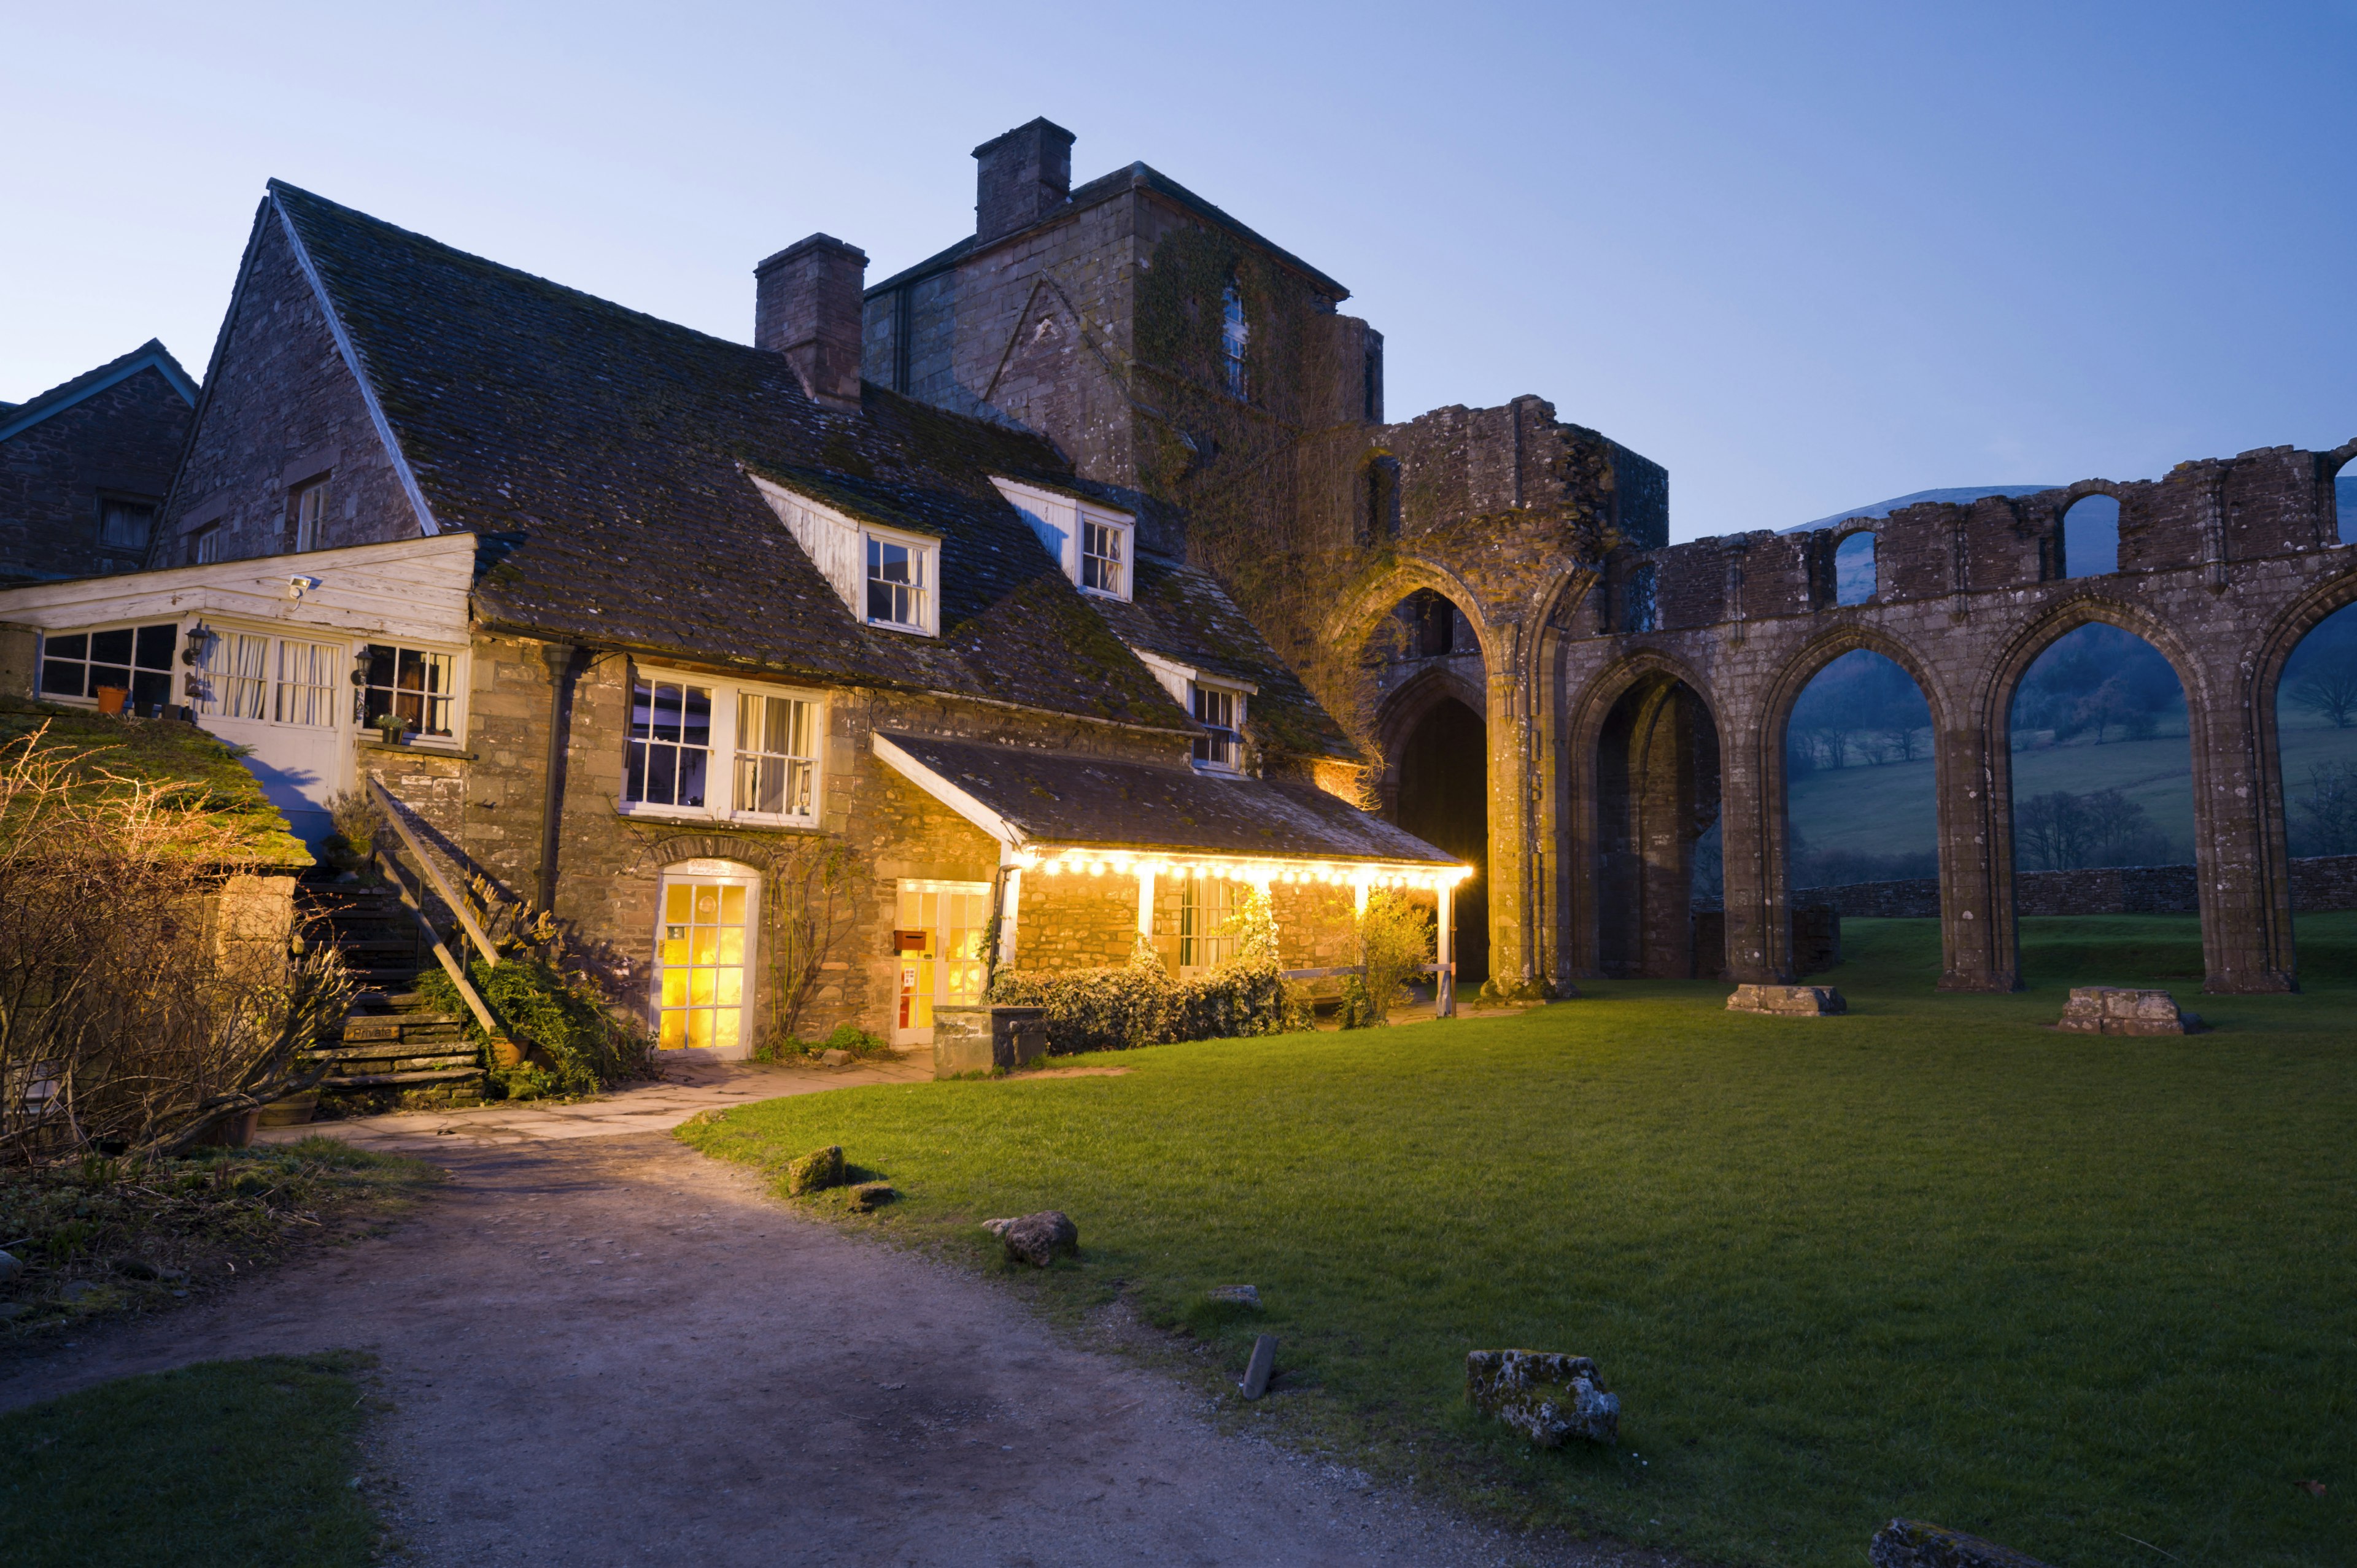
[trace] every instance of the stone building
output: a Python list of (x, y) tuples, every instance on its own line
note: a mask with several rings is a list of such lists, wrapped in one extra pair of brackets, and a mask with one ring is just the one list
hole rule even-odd
[[(1343, 311), (1344, 285), (1142, 163), (1074, 186), (1071, 134), (1042, 119), (977, 147), (974, 231), (872, 287), (859, 249), (816, 234), (758, 266), (755, 348), (719, 342), (486, 263), (281, 186), (264, 202), (149, 563), (156, 593), (68, 658), (102, 607), (81, 588), (0, 595), (0, 618), (44, 628), (43, 682), (169, 682), (123, 638), (148, 614), (207, 630), (188, 694), (269, 684), (221, 660), (355, 658), (361, 714), (419, 720), (389, 749), (207, 710), (200, 722), (251, 725), (283, 794), (304, 810), (365, 765), (413, 800), (457, 859), (599, 935), (641, 996), (665, 889), (758, 870), (768, 909), (837, 909), (808, 983), (819, 1018), (896, 1016), (914, 963), (972, 942), (985, 894), (1022, 962), (1114, 961), (1141, 929), (1179, 961), (1200, 961), (1212, 869), (1277, 878), (1293, 963), (1345, 957), (1349, 888), (1461, 862), (1461, 973), (1512, 995), (1559, 992), (1593, 974), (1790, 980), (1803, 961), (1789, 891), (1783, 732), (1801, 689), (1843, 651), (1884, 652), (1921, 686), (1936, 729), (1945, 986), (1996, 991), (2018, 984), (2007, 728), (2013, 690), (2045, 647), (2091, 620), (2142, 634), (2176, 667), (2192, 725), (2201, 908), (2212, 990), (2296, 985), (2274, 691), (2306, 630), (2357, 597), (2357, 521), (2337, 510), (2335, 482), (2357, 445), (2185, 463), (2161, 479), (1921, 503), (1813, 531), (1669, 542), (1666, 472), (1534, 395), (1394, 419), (1384, 404), (1382, 335)], [(810, 779), (807, 812), (644, 809), (690, 709), (706, 716), (711, 778)], [(2116, 559), (2072, 567), (2063, 516), (2099, 493), (2120, 505)], [(730, 753), (757, 714), (819, 749)], [(1717, 831), (1719, 897), (1695, 888), (1695, 846)], [(341, 628), (312, 639), (245, 641), (290, 619)]]
[(918, 1044), (936, 1005), (974, 1001), (988, 961), (1031, 969), (1125, 962), (1142, 937), (1182, 976), (1225, 958), (1245, 888), (1269, 889), (1289, 967), (1351, 962), (1355, 912), (1378, 886), (1447, 898), (1461, 868), (1446, 854), (1351, 802), (1362, 756), (1210, 574), (1157, 551), (1127, 495), (1082, 475), (1042, 436), (862, 383), (858, 252), (816, 235), (759, 263), (753, 347), (715, 339), (489, 262), (276, 183), (262, 204), (145, 571), (0, 592), (0, 617), (53, 702), (187, 705), (199, 724), (252, 748), (249, 762), (305, 837), (323, 838), (336, 793), (376, 779), (447, 869), (559, 916), (665, 1045), (742, 1052), (765, 1029), (819, 1035), (845, 1020)]
[(156, 519), (185, 439), (198, 388), (161, 343), (152, 339), (132, 351), (18, 404), (0, 403), (0, 583), (70, 578), (137, 569), (145, 557)]

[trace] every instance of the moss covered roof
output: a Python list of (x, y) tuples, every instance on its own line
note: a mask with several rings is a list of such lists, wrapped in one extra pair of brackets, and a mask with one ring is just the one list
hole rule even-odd
[(197, 725), (173, 720), (119, 717), (11, 697), (0, 697), (0, 746), (11, 746), (48, 725), (44, 744), (89, 754), (84, 771), (94, 781), (106, 771), (155, 783), (176, 783), (192, 787), (178, 800), (187, 809), (206, 811), (234, 831), (242, 852), (238, 864), (254, 869), (305, 869), (314, 865), (313, 857), (291, 832), (286, 819), (268, 800), (255, 776), (238, 761), (240, 752)]
[[(476, 613), (501, 629), (759, 668), (801, 678), (944, 692), (1188, 734), (1194, 724), (1095, 614), (990, 481), (991, 473), (1070, 481), (1070, 467), (1045, 440), (868, 387), (860, 413), (834, 412), (809, 400), (784, 356), (699, 333), (492, 263), (274, 181), (271, 189), (318, 273), (437, 525), (483, 536)], [(834, 506), (941, 538), (939, 638), (869, 628), (837, 596), (759, 495), (748, 475), (759, 474)]]

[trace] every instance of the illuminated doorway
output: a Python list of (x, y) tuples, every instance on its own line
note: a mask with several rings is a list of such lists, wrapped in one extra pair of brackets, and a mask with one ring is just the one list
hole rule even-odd
[(755, 955), (754, 922), (758, 912), (759, 877), (753, 872), (726, 861), (690, 861), (667, 868), (661, 887), (654, 986), (659, 1018), (658, 1043), (662, 1049), (699, 1048), (734, 1057), (745, 1055), (750, 1034), (748, 1014), (754, 992), (748, 976)]
[(984, 945), (992, 902), (989, 884), (903, 880), (899, 885), (895, 937), (899, 974), (891, 1044), (902, 1047), (931, 1044), (934, 1007), (942, 1006), (981, 1003), (985, 977)]

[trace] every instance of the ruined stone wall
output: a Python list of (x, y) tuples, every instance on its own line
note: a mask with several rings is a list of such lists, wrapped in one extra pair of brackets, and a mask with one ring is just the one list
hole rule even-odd
[(249, 273), (196, 418), (196, 430), (147, 562), (155, 567), (189, 563), (198, 532), (219, 529), (217, 560), (233, 560), (292, 551), (296, 533), (288, 489), (325, 476), (330, 486), (328, 513), (317, 547), (328, 548), (420, 536), (421, 528), (368, 411), (359, 384), (340, 355), (316, 293), (303, 275), (282, 223), (267, 209), (253, 247)]
[(102, 501), (107, 498), (136, 501), (161, 508), (191, 414), (188, 403), (153, 365), (40, 421), (0, 443), (0, 578), (62, 578), (135, 569), (144, 554), (135, 547), (106, 545), (100, 538)]
[[(1561, 979), (1597, 972), (1612, 911), (1598, 896), (1592, 871), (1613, 841), (1597, 751), (1614, 713), (1651, 682), (1689, 692), (1716, 733), (1724, 762), (1721, 807), (1729, 972), (1741, 980), (1787, 979), (1792, 964), (1784, 823), (1783, 724), (1806, 682), (1835, 656), (1863, 647), (1890, 657), (1917, 680), (1933, 713), (1943, 862), (1937, 890), (1946, 950), (1943, 986), (2006, 990), (2018, 982), (2015, 918), (2038, 908), (2030, 879), (2013, 871), (2007, 721), (2013, 690), (2040, 651), (2075, 627), (2100, 620), (2141, 635), (2169, 659), (2186, 689), (2193, 760), (2199, 893), (2211, 989), (2261, 992), (2292, 985), (2294, 878), (2285, 851), (2282, 791), (2274, 737), (2275, 680), (2301, 634), (2357, 596), (2357, 548), (2339, 544), (2331, 478), (2357, 444), (2320, 454), (2279, 447), (2180, 465), (2159, 481), (2089, 481), (2037, 495), (1922, 505), (1801, 535), (1749, 534), (1610, 553), (1567, 617), (1539, 707), (1554, 712), (1554, 771), (1531, 850), (1554, 861), (1547, 875), (1561, 912), (1533, 929), (1563, 943), (1553, 967)], [(2119, 571), (2071, 578), (2061, 517), (2075, 500), (2100, 492), (2120, 501)], [(1866, 604), (1835, 604), (1834, 547), (1858, 531), (1876, 535), (1876, 591)]]

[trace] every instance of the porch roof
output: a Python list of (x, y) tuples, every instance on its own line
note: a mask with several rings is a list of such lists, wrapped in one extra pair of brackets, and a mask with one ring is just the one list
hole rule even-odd
[(1200, 773), (1188, 769), (878, 731), (871, 742), (877, 757), (1010, 849), (1076, 849), (1443, 869), (1460, 866), (1458, 858), (1311, 785)]

